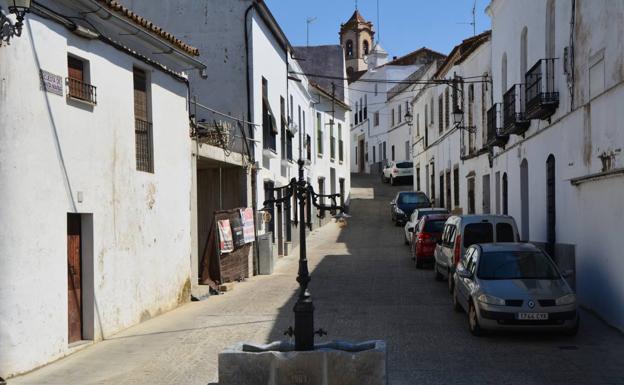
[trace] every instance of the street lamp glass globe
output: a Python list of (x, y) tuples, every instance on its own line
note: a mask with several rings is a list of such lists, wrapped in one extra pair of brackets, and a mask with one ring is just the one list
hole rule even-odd
[(404, 117), (406, 122), (409, 124), (412, 124), (413, 120), (413, 116), (409, 110), (408, 110), (405, 115)]
[(26, 12), (30, 9), (31, 5), (31, 0), (10, 0), (9, 3), (9, 9), (13, 12)]
[(461, 124), (463, 120), (463, 111), (462, 111), (458, 109), (453, 112), (453, 120), (456, 125), (459, 124)]

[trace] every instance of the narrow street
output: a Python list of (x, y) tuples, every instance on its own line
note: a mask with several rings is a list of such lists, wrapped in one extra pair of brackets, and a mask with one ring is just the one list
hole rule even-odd
[[(577, 337), (537, 334), (500, 334), (477, 338), (470, 335), (465, 314), (455, 313), (445, 285), (434, 281), (432, 269), (417, 270), (411, 260), (400, 229), (390, 222), (388, 203), (396, 192), (410, 187), (382, 185), (376, 177), (353, 177), (351, 216), (347, 229), (341, 230), (332, 223), (309, 236), (309, 252), (312, 280), (310, 287), (316, 307), (316, 326), (330, 332), (324, 339), (360, 340), (381, 339), (388, 341), (389, 384), (584, 384), (624, 384), (622, 373), (624, 337), (587, 312), (582, 313), (581, 328)], [(264, 342), (282, 338), (283, 333), (292, 322), (292, 308), (296, 291), (296, 249), (293, 255), (282, 260), (273, 276), (255, 277), (237, 285), (232, 292), (190, 304), (144, 323), (29, 374), (9, 380), (7, 384), (65, 384), (188, 384), (205, 385), (217, 382), (217, 354), (223, 348), (238, 341)]]

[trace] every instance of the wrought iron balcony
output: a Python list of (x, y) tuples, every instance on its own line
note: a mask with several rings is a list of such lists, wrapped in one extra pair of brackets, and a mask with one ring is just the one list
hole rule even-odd
[(97, 105), (97, 91), (96, 87), (73, 78), (69, 77), (66, 79), (68, 86), (68, 97), (70, 98), (79, 100), (93, 105)]
[(530, 124), (530, 120), (527, 119), (525, 113), (525, 84), (515, 84), (503, 95), (503, 132), (508, 135), (510, 134), (521, 135), (527, 130)]
[(501, 103), (495, 103), (487, 112), (487, 141), (486, 145), (489, 147), (495, 147), (493, 146), (503, 147), (506, 145), (509, 139), (509, 135), (504, 133), (501, 127)]
[(553, 115), (558, 107), (559, 101), (559, 92), (557, 92), (555, 87), (554, 66), (554, 58), (548, 59), (541, 59), (525, 74), (526, 86), (526, 113), (527, 119), (546, 119)]

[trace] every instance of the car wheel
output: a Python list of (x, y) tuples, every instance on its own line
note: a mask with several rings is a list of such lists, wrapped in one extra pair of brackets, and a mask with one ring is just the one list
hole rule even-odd
[(437, 263), (435, 262), (434, 261), (434, 265), (435, 279), (437, 281), (442, 281), (443, 279), (443, 275), (439, 272)]
[(470, 333), (474, 336), (480, 336), (484, 333), (483, 332), (478, 322), (478, 317), (476, 311), (476, 309), (474, 303), (470, 302), (469, 313), (469, 329)]
[(454, 287), (453, 274), (452, 274), (449, 269), (448, 273), (447, 278), (448, 276), (448, 289), (451, 294), (454, 292)]
[(457, 312), (461, 312), (464, 310), (459, 302), (457, 295), (457, 290), (454, 290), (453, 293), (453, 306), (455, 311)]
[(577, 335), (580, 325), (580, 316), (577, 316), (577, 320), (575, 324), (572, 328), (565, 331), (564, 330), (564, 335), (572, 337), (576, 335)]

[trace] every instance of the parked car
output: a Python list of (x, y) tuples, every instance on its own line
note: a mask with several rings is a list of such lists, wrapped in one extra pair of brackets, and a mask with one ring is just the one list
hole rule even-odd
[(413, 181), (413, 163), (409, 161), (397, 162), (391, 161), (386, 164), (382, 171), (382, 182), (387, 183), (388, 181), (392, 185), (394, 185), (401, 181)]
[(441, 237), (446, 221), (450, 216), (447, 214), (428, 214), (428, 213), (421, 218), (416, 227), (410, 230), (413, 235), (413, 241), (411, 246), (412, 254), (414, 260), (417, 268), (422, 268), (427, 263), (432, 263), (434, 260), (434, 253), (436, 245), (436, 241)]
[(446, 223), (441, 237), (438, 241), (434, 254), (435, 261), (434, 268), (436, 281), (446, 279), (448, 283), (449, 293), (453, 291), (453, 282), (452, 275), (456, 265), (463, 256), (466, 249), (473, 244), (478, 244), (500, 242), (519, 242), (519, 237), (514, 217), (502, 215), (466, 215), (464, 216), (450, 216)]
[(397, 225), (403, 225), (410, 217), (414, 210), (418, 208), (431, 207), (431, 203), (426, 194), (422, 192), (406, 191), (398, 192), (396, 196), (390, 203), (391, 209), (391, 217), (393, 222)]
[(429, 207), (423, 208), (415, 209), (406, 223), (404, 227), (405, 239), (405, 244), (411, 244), (414, 236), (416, 226), (420, 220), (424, 215), (441, 214), (449, 214), (448, 210), (444, 208), (434, 208)]
[(564, 278), (572, 272), (561, 273), (549, 256), (534, 245), (527, 243), (501, 243), (497, 244), (477, 244), (469, 247), (457, 268), (454, 278), (453, 302), (456, 310), (465, 310), (469, 317), (469, 328), (472, 334), (479, 335), (483, 330), (506, 329), (535, 330), (533, 329), (559, 330), (571, 335), (577, 334), (579, 324), (579, 319), (575, 294)]

